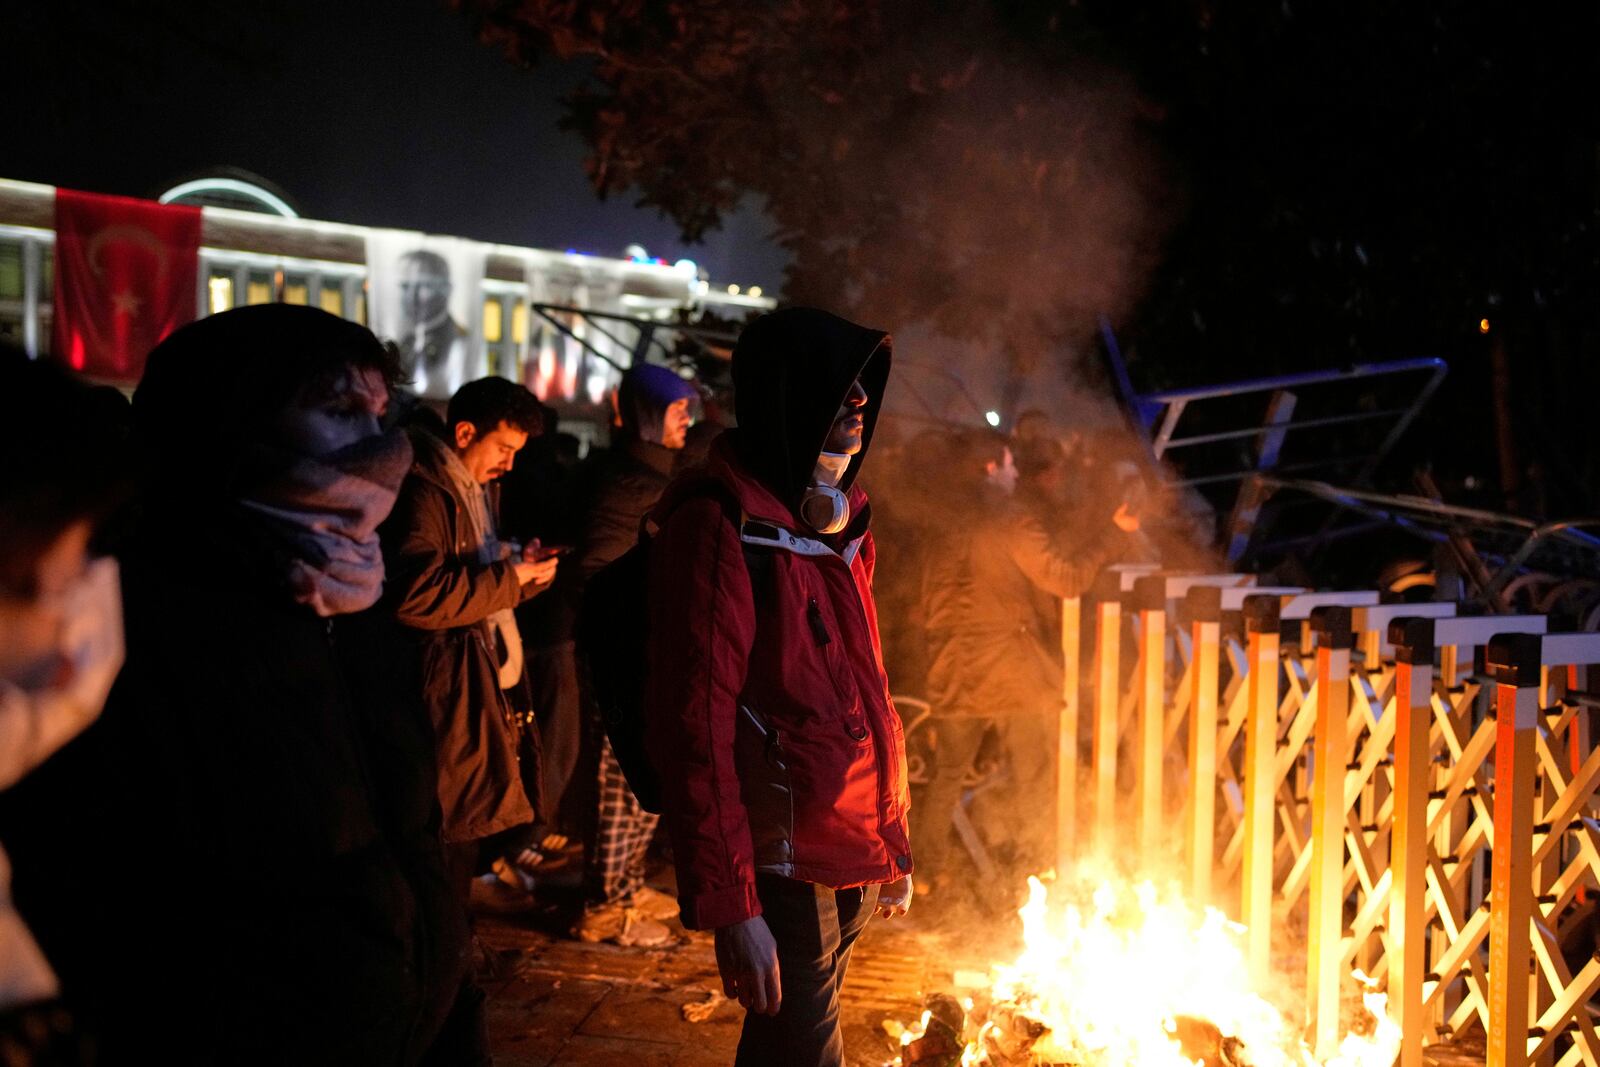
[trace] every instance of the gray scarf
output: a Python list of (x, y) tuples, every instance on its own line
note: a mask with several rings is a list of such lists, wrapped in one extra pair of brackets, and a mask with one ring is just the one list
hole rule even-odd
[(245, 491), (240, 503), (267, 527), (284, 550), (285, 581), (293, 598), (323, 617), (359, 612), (373, 605), (381, 594), (385, 573), (376, 527), (390, 514), (413, 453), (405, 433), (396, 430), (365, 439), (324, 457), (294, 457), (282, 471)]
[[(442, 468), (457, 498), (462, 502), (469, 548), (474, 552), (476, 562), (484, 565), (508, 559), (510, 549), (499, 540), (490, 510), (485, 486), (476, 481), (453, 450), (441, 441), (438, 450), (443, 457)], [(520, 634), (513, 609), (503, 609), (488, 617), (488, 622), (504, 650), (505, 662), (498, 667), (498, 680), (502, 689), (508, 689), (517, 684), (523, 674), (524, 656)]]

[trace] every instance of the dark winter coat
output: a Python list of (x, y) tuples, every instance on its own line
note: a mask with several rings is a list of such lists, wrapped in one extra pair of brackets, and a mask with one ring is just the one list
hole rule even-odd
[(429, 724), (421, 704), (417, 663), (393, 620), (375, 610), (325, 621), (253, 568), (248, 530), (214, 527), (186, 533), (184, 556), (174, 560), (175, 538), (150, 538), (123, 558), (128, 660), (99, 722), (58, 756), (19, 799), (34, 816), (48, 811), (47, 834), (16, 841), (19, 898), (58, 971), (66, 999), (99, 1036), (105, 1063), (415, 1063), (452, 1005), (468, 966), (466, 919), (445, 877)]
[(519, 609), (518, 616), (525, 642), (533, 648), (570, 641), (588, 578), (638, 543), (641, 521), (669, 484), (678, 454), (661, 445), (628, 437), (601, 453), (591, 455), (578, 470), (571, 506), (578, 516), (577, 554), (563, 563), (551, 588)]
[(923, 602), (929, 646), (928, 698), (939, 716), (1002, 717), (1053, 710), (1060, 702), (1061, 674), (1049, 633), (1035, 608), (1040, 591), (1056, 598), (1081, 597), (1118, 546), (1091, 548), (1068, 557), (1062, 553), (1038, 519), (1008, 496), (986, 487), (981, 499), (943, 528), (925, 559)]
[(583, 545), (573, 571), (580, 583), (638, 543), (641, 522), (648, 511), (656, 504), (671, 481), (676, 453), (659, 444), (628, 438), (616, 446), (600, 459), (595, 474), (591, 496), (586, 503)]
[[(498, 682), (500, 651), (487, 619), (496, 612), (517, 606), (524, 594), (510, 560), (479, 564), (469, 538), (465, 508), (440, 465), (435, 448), (420, 446), (393, 513), (380, 530), (388, 576), (383, 602), (405, 628), (421, 660), (423, 696), (437, 737), (439, 799), (443, 809), (443, 831), (446, 842), (473, 841), (533, 821), (534, 812), (523, 786), (507, 699)], [(528, 768), (528, 781), (538, 781), (537, 768)]]
[[(818, 312), (799, 310), (771, 314), (745, 331), (737, 363), (740, 430), (718, 439), (706, 469), (676, 483), (652, 514), (646, 714), (647, 737), (664, 786), (664, 819), (672, 837), (684, 922), (694, 928), (716, 928), (760, 914), (754, 875), (762, 870), (838, 889), (894, 881), (911, 870), (904, 739), (883, 672), (871, 586), (875, 558), (867, 499), (853, 482), (859, 459), (845, 475), (853, 518), (844, 533), (824, 538), (808, 530), (794, 512), (837, 409), (858, 373), (869, 393), (864, 440), (869, 441), (889, 369), (889, 338)], [(750, 573), (746, 551), (762, 556), (759, 574)]]

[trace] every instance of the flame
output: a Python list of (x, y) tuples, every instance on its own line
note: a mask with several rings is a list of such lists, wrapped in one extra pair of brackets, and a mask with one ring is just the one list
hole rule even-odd
[[(1225, 1042), (1249, 1067), (1391, 1067), (1400, 1047), (1399, 1028), (1387, 1015), (1385, 995), (1358, 971), (1372, 1032), (1346, 1035), (1332, 1058), (1319, 1062), (1281, 1009), (1250, 988), (1242, 938), (1244, 928), (1213, 908), (1197, 915), (1175, 890), (1160, 891), (1153, 882), (1100, 881), (1086, 900), (1052, 904), (1045, 882), (1030, 876), (1028, 901), (1021, 909), (1024, 949), (1015, 960), (990, 969), (987, 1010), (976, 1016), (968, 1008), (961, 1067), (981, 1067), (1009, 1063), (1068, 1063), (1099, 1067), (1191, 1067), (1208, 1061), (1188, 1055), (1197, 1041)], [(1018, 1060), (1017, 1019), (1048, 1028)], [(927, 1032), (931, 1013), (924, 1012), (920, 1024), (899, 1034), (903, 1050)]]

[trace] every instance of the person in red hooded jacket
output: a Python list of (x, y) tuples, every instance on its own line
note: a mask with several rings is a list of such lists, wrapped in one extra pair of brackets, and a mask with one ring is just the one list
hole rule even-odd
[(688, 927), (713, 930), (724, 989), (748, 1009), (736, 1063), (804, 1067), (843, 1063), (838, 1001), (852, 945), (872, 915), (903, 915), (913, 892), (904, 738), (883, 671), (872, 585), (875, 556), (867, 497), (855, 483), (872, 436), (890, 370), (890, 337), (815, 309), (791, 308), (764, 315), (745, 328), (732, 357), (738, 427), (717, 439), (706, 466), (675, 481), (646, 522), (651, 531), (646, 706), (647, 741), (664, 786), (663, 816), (674, 847), (683, 920)]

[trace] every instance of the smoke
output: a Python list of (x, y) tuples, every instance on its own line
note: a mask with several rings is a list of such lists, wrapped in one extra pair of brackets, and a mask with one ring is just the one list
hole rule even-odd
[[(863, 65), (847, 74), (803, 67), (794, 77), (821, 88), (796, 94), (778, 110), (797, 167), (767, 201), (781, 241), (794, 255), (786, 298), (836, 309), (895, 334), (895, 360), (880, 443), (865, 475), (875, 492), (891, 491), (903, 517), (915, 525), (947, 518), (947, 500), (929, 489), (946, 457), (937, 441), (953, 429), (997, 426), (1010, 434), (1050, 437), (1061, 443), (1070, 472), (1062, 503), (1078, 507), (1068, 539), (1078, 552), (1095, 552), (1119, 502), (1137, 505), (1163, 541), (1157, 553), (1181, 565), (1210, 568), (1216, 562), (1193, 544), (1211, 540), (1201, 502), (1155, 491), (1159, 477), (1143, 437), (1131, 430), (1105, 371), (1098, 324), (1125, 320), (1138, 305), (1183, 204), (1177, 176), (1159, 142), (1163, 113), (1080, 17), (1064, 15), (1008, 15), (989, 5), (888, 4), (878, 5), (882, 22), (862, 28)], [(835, 83), (848, 85), (848, 111), (825, 103)]]
[[(1176, 201), (1170, 168), (1156, 141), (1160, 112), (1089, 38), (1053, 22), (1039, 26), (1006, 24), (983, 5), (958, 5), (960, 12), (915, 4), (895, 34), (883, 34), (865, 82), (854, 89), (867, 114), (845, 121), (825, 113), (795, 115), (797, 126), (831, 119), (826, 171), (804, 179), (807, 196), (772, 198), (779, 239), (796, 254), (787, 297), (840, 308), (896, 333), (900, 371), (888, 407), (892, 414), (981, 426), (985, 412), (996, 411), (1008, 427), (1026, 409), (1041, 409), (1068, 426), (1111, 424), (1119, 418), (1097, 364), (1097, 320), (1104, 315), (1117, 322), (1136, 305), (1158, 256)], [(814, 222), (819, 198), (839, 214), (848, 239), (830, 250), (803, 229)]]

